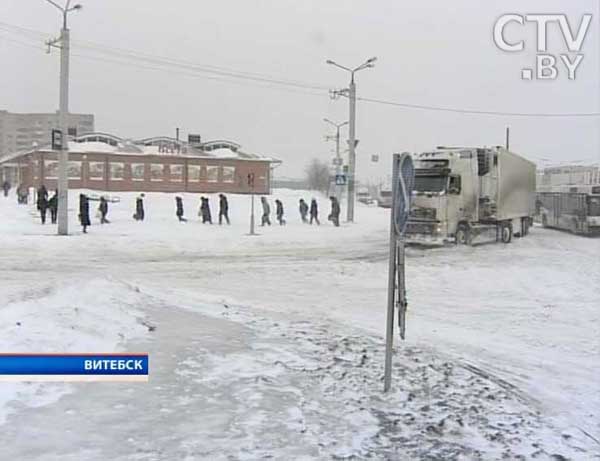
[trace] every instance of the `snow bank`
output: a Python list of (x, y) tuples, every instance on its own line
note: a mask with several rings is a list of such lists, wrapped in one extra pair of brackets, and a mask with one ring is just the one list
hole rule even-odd
[[(95, 279), (87, 281), (60, 285), (55, 287), (47, 286), (26, 292), (21, 299), (11, 301), (0, 307), (0, 351), (15, 353), (39, 353), (114, 352), (120, 350), (120, 345), (131, 339), (143, 337), (148, 330), (143, 324), (143, 314), (132, 307), (140, 297), (139, 293), (123, 284), (105, 279)], [(58, 383), (0, 383), (0, 424), (4, 422), (8, 413), (15, 410), (16, 403), (33, 407), (51, 403), (70, 390), (70, 385)]]

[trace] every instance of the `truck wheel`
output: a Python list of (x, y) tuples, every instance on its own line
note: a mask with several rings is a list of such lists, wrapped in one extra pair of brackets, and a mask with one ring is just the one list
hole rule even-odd
[(470, 227), (466, 224), (459, 224), (455, 236), (455, 241), (457, 245), (471, 245), (472, 241), (472, 237)]
[(512, 236), (513, 232), (511, 223), (503, 223), (500, 228), (501, 234), (501, 241), (506, 244), (510, 243), (512, 239)]

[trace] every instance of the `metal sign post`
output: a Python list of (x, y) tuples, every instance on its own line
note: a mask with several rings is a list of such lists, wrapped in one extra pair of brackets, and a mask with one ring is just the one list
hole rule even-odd
[(404, 259), (405, 254), (404, 234), (410, 211), (412, 189), (414, 184), (414, 168), (412, 159), (408, 153), (401, 154), (394, 154), (393, 159), (392, 192), (392, 202), (390, 222), (390, 244), (388, 282), (388, 295), (386, 329), (385, 369), (384, 378), (384, 392), (389, 391), (391, 384), (393, 337), (395, 309), (399, 309), (398, 320), (401, 339), (405, 340), (406, 320), (406, 309), (407, 305), (406, 298)]
[(256, 235), (255, 230), (255, 218), (254, 213), (255, 215), (254, 208), (255, 201), (254, 186), (254, 173), (249, 173), (248, 176), (248, 185), (251, 190), (251, 203), (250, 226), (250, 231), (249, 235), (253, 236)]

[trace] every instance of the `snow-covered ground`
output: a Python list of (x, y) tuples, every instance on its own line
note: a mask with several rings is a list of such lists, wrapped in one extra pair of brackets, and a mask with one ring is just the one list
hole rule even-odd
[[(93, 459), (349, 459), (518, 459), (600, 459), (600, 241), (535, 227), (528, 238), (470, 248), (409, 249), (407, 258), (409, 310), (407, 342), (396, 342), (393, 393), (381, 394), (387, 275), (388, 210), (357, 204), (357, 223), (334, 228), (326, 219), (329, 209), (326, 198), (319, 196), (322, 226), (302, 225), (297, 212), (298, 197), (311, 198), (312, 194), (278, 189), (270, 199), (280, 198), (286, 208), (288, 225), (257, 229), (260, 236), (249, 236), (249, 196), (230, 196), (232, 226), (202, 225), (197, 218), (199, 195), (183, 194), (188, 224), (176, 221), (174, 194), (146, 194), (146, 222), (132, 221), (135, 194), (120, 193), (121, 203), (111, 205), (108, 225), (93, 224), (86, 236), (76, 224), (76, 190), (71, 197), (71, 237), (57, 237), (55, 226), (41, 226), (32, 206), (17, 206), (14, 196), (0, 200), (0, 342), (3, 351), (150, 351), (150, 383), (0, 384), (0, 459), (68, 460)], [(211, 195), (214, 222), (217, 218), (216, 197)]]

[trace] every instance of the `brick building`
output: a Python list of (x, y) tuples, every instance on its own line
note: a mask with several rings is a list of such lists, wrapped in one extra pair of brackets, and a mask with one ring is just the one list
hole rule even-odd
[[(249, 193), (253, 192), (261, 194), (270, 193), (272, 170), (280, 161), (243, 151), (240, 145), (229, 141), (200, 142), (199, 136), (190, 136), (187, 142), (168, 137), (156, 137), (133, 141), (124, 139), (105, 133), (88, 133), (72, 139), (69, 143), (69, 187), (108, 191), (208, 192)], [(30, 187), (37, 187), (43, 183), (48, 189), (56, 188), (58, 167), (57, 153), (48, 147), (43, 147), (0, 157), (0, 168), (12, 181)], [(254, 178), (254, 188), (249, 183), (249, 174)]]

